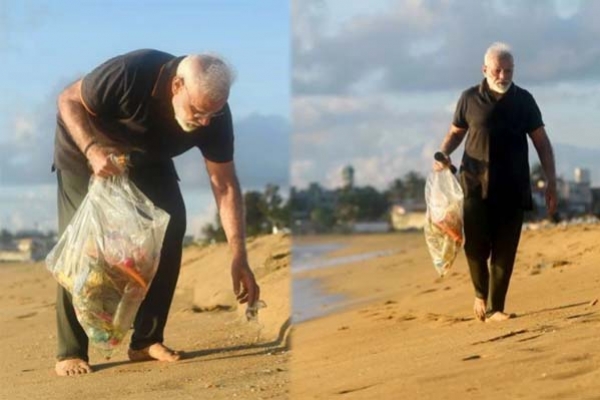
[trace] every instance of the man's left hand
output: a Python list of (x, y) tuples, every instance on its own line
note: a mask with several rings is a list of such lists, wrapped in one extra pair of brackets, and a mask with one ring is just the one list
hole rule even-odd
[(549, 183), (546, 188), (545, 193), (545, 198), (548, 215), (552, 217), (556, 213), (557, 207), (557, 195), (556, 184)]
[(247, 260), (238, 259), (234, 259), (232, 263), (231, 270), (234, 292), (239, 303), (241, 304), (248, 303), (251, 307), (260, 297), (260, 288), (256, 282), (254, 275), (249, 266)]

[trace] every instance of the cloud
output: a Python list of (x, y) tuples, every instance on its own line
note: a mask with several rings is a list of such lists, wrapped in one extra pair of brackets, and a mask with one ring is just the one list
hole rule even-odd
[(431, 154), (422, 154), (421, 148), (425, 142), (429, 147), (438, 146), (453, 114), (446, 107), (451, 95), (439, 94), (436, 101), (418, 101), (394, 99), (384, 95), (356, 96), (301, 96), (294, 99), (293, 104), (294, 120), (292, 182), (295, 186), (303, 187), (312, 182), (322, 182), (329, 186), (336, 186), (339, 182), (343, 166), (351, 164), (355, 167), (357, 184), (368, 184), (383, 187), (395, 177), (412, 169), (418, 170), (426, 164), (430, 165)]
[(53, 230), (57, 230), (56, 195), (56, 187), (52, 184), (40, 184), (27, 187), (23, 186), (3, 187), (0, 193), (0, 228), (4, 228), (14, 231), (36, 227), (44, 231)]
[[(595, 111), (600, 105), (600, 51), (596, 43), (600, 30), (594, 19), (600, 12), (600, 2), (557, 1), (525, 2), (514, 0), (404, 0), (378, 1), (376, 7), (367, 10), (354, 2), (311, 0), (294, 9), (293, 28), (293, 90), (292, 183), (300, 188), (316, 181), (328, 186), (337, 186), (341, 181), (341, 169), (347, 165), (354, 165), (357, 184), (383, 187), (393, 179), (413, 170), (425, 173), (430, 169), (432, 155), (439, 147), (449, 127), (457, 100), (463, 90), (478, 83), (482, 78), (480, 68), (486, 48), (494, 41), (506, 41), (512, 45), (516, 61), (515, 81), (533, 94), (541, 109), (552, 143), (560, 150), (563, 143), (580, 149), (584, 143), (591, 148), (600, 148), (600, 123)], [(557, 151), (557, 169), (567, 176), (581, 153)], [(460, 147), (453, 155), (453, 160), (459, 164), (462, 151)], [(593, 166), (589, 155), (580, 159)]]
[(0, 185), (25, 185), (54, 182), (55, 178), (51, 172), (53, 156), (54, 135), (56, 120), (56, 99), (62, 87), (66, 86), (68, 81), (64, 81), (64, 85), (57, 85), (41, 103), (33, 106), (29, 110), (21, 107), (12, 107), (7, 111), (13, 113), (5, 118), (6, 124), (0, 137)]
[[(336, 25), (333, 13), (328, 10), (334, 2), (310, 1), (294, 10), (293, 51), (293, 90), (295, 95), (316, 94), (348, 94), (364, 92), (366, 85), (369, 93), (455, 89), (469, 84), (480, 77), (480, 68), (485, 50), (492, 42), (500, 40), (510, 43), (513, 47), (516, 61), (516, 78), (529, 84), (586, 79), (596, 80), (600, 78), (600, 50), (596, 44), (600, 29), (593, 16), (600, 14), (600, 3), (591, 1), (574, 3), (568, 8), (555, 6), (555, 2), (542, 2), (458, 0), (397, 0), (381, 13), (357, 14)], [(315, 27), (314, 31), (307, 33), (307, 27)]]

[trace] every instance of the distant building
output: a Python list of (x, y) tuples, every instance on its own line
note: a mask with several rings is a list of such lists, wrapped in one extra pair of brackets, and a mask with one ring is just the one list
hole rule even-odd
[(600, 216), (600, 188), (593, 188), (591, 189), (592, 195), (592, 206), (591, 213), (597, 216)]
[(563, 200), (565, 211), (570, 216), (592, 213), (592, 195), (590, 173), (588, 169), (576, 168), (574, 171), (574, 181), (564, 181), (557, 189), (559, 192), (559, 199)]
[(589, 169), (581, 168), (575, 168), (574, 173), (574, 178), (576, 183), (581, 184), (585, 184), (590, 185), (591, 183), (591, 174)]
[(41, 238), (33, 237), (28, 238), (16, 239), (10, 242), (0, 244), (0, 262), (31, 262), (43, 260), (51, 249), (51, 245), (48, 241)]
[(426, 222), (426, 203), (418, 203), (408, 202), (404, 204), (394, 204), (391, 208), (390, 212), (391, 220), (391, 224), (394, 230), (400, 230), (423, 229)]
[(343, 169), (342, 173), (343, 187), (344, 188), (350, 189), (354, 187), (354, 168), (351, 166), (347, 166)]
[(389, 232), (391, 227), (389, 222), (385, 221), (374, 221), (372, 222), (355, 222), (352, 227), (352, 231), (355, 233), (380, 233)]
[(316, 183), (311, 183), (307, 189), (301, 190), (292, 189), (290, 197), (291, 197), (293, 206), (291, 216), (293, 224), (292, 228), (295, 234), (306, 234), (315, 233), (317, 228), (311, 219), (311, 212), (318, 209), (325, 210), (329, 210), (333, 213), (337, 200), (337, 192), (323, 188)]
[[(558, 212), (561, 218), (570, 218), (576, 216), (594, 213), (594, 208), (600, 208), (600, 204), (596, 204), (594, 199), (593, 190), (591, 186), (591, 174), (589, 170), (584, 168), (575, 168), (573, 172), (573, 180), (569, 181), (561, 178), (557, 178)], [(545, 201), (545, 193), (546, 183), (542, 177), (536, 181), (532, 181), (532, 192), (536, 218), (545, 218), (547, 213)]]

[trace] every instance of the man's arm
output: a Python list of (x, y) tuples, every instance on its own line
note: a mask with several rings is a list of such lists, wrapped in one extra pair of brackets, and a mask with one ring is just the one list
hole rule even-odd
[[(440, 149), (446, 156), (448, 160), (448, 164), (451, 164), (450, 154), (461, 144), (467, 132), (468, 129), (460, 128), (452, 124), (450, 128), (441, 145)], [(434, 170), (439, 171), (447, 166), (437, 161), (435, 161), (433, 167)]]
[(76, 145), (87, 158), (95, 174), (104, 177), (111, 175), (119, 174), (122, 172), (119, 167), (110, 161), (111, 149), (102, 146), (97, 141), (90, 120), (90, 115), (83, 104), (80, 96), (82, 80), (79, 80), (68, 87), (59, 95), (58, 102), (58, 110), (66, 127)]
[(467, 129), (460, 128), (452, 124), (448, 132), (443, 141), (441, 146), (441, 150), (446, 156), (450, 156), (450, 155), (462, 142), (467, 133)]
[(212, 189), (219, 212), (220, 218), (233, 256), (231, 269), (234, 291), (239, 302), (253, 305), (260, 296), (260, 291), (248, 263), (245, 241), (245, 223), (244, 206), (240, 187), (233, 162), (217, 163), (205, 160), (207, 170), (210, 180)]
[(547, 184), (546, 189), (546, 203), (549, 215), (553, 215), (556, 211), (557, 203), (555, 161), (553, 151), (551, 144), (544, 127), (542, 126), (529, 133), (529, 135), (533, 143), (537, 153), (545, 175)]

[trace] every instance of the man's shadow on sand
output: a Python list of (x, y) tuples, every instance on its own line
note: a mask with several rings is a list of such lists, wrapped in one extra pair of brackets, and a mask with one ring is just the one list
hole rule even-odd
[[(178, 363), (187, 362), (191, 360), (208, 356), (215, 354), (223, 354), (222, 357), (213, 358), (210, 360), (217, 360), (270, 354), (282, 351), (286, 351), (290, 349), (291, 345), (291, 338), (292, 318), (289, 316), (279, 329), (278, 337), (273, 341), (238, 345), (233, 346), (184, 352), (182, 358)], [(110, 362), (94, 365), (94, 370), (98, 371), (123, 365), (138, 364), (138, 362), (134, 362), (127, 360), (123, 361)], [(243, 352), (239, 354), (229, 354), (227, 353)]]

